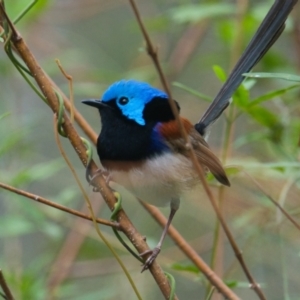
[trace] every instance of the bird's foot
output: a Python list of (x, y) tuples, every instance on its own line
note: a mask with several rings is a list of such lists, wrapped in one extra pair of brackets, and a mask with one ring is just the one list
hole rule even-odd
[(140, 254), (139, 256), (142, 257), (148, 254), (151, 254), (146, 260), (143, 265), (143, 267), (141, 271), (141, 273), (148, 269), (154, 261), (160, 252), (161, 251), (161, 247), (157, 246), (154, 249), (150, 250), (148, 250)]
[(111, 174), (106, 170), (98, 169), (92, 176), (90, 180), (89, 179), (89, 184), (93, 186), (93, 190), (94, 192), (98, 192), (99, 191), (98, 189), (93, 183), (96, 178), (100, 176), (103, 176), (107, 185), (109, 185), (109, 184), (111, 180)]

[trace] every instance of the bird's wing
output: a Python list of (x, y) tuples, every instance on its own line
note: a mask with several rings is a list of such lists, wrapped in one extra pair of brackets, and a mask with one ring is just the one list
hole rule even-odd
[[(227, 177), (223, 167), (220, 161), (214, 154), (210, 149), (207, 143), (201, 135), (196, 131), (194, 127), (187, 119), (181, 118), (182, 123), (185, 129), (188, 134), (193, 148), (200, 164), (206, 168), (208, 168), (215, 177), (219, 182), (230, 187), (230, 183)], [(181, 135), (177, 121), (173, 120), (168, 122), (162, 123), (159, 128), (159, 132), (164, 138), (169, 147), (176, 153), (179, 153), (189, 158), (189, 152), (185, 146), (185, 142)]]

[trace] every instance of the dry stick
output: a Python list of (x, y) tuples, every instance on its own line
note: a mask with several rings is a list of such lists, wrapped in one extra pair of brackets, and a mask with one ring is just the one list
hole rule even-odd
[[(12, 37), (11, 41), (19, 53), (21, 57), (29, 69), (47, 100), (54, 113), (58, 113), (59, 105), (58, 100), (53, 89), (52, 83), (39, 65), (27, 46), (24, 40), (6, 15), (6, 18), (12, 31)], [(143, 236), (139, 233), (128, 218), (123, 209), (118, 212), (118, 219), (120, 226), (120, 228), (138, 251), (140, 254), (150, 249), (149, 248), (145, 241)], [(67, 136), (80, 159), (85, 167), (87, 164), (87, 160), (86, 149), (80, 137), (71, 123), (66, 113), (63, 116), (64, 119), (63, 128), (67, 135)], [(168, 299), (171, 291), (169, 283), (164, 273), (156, 261), (154, 262), (149, 269), (165, 298)], [(111, 190), (106, 184), (105, 179), (101, 176), (96, 178), (95, 183), (110, 209), (112, 210), (116, 201), (114, 195)], [(94, 161), (91, 161), (90, 167), (92, 172), (96, 172), (98, 169)], [(0, 4), (0, 9), (5, 15), (5, 12)], [(60, 93), (62, 92), (58, 89), (55, 89)]]
[[(248, 6), (248, 0), (236, 0), (237, 13), (236, 14), (235, 26), (237, 30), (229, 61), (230, 61), (230, 69), (233, 69), (242, 51), (244, 33), (242, 24), (244, 20), (247, 10)], [(214, 235), (213, 249), (211, 257), (210, 266), (219, 274), (224, 274), (224, 241), (225, 237), (223, 232), (221, 230), (221, 225), (218, 219), (215, 224)], [(226, 117), (226, 122), (223, 135), (223, 145), (220, 157), (221, 162), (225, 165), (230, 152), (235, 129), (235, 125), (233, 121), (236, 114), (236, 105), (230, 105), (227, 112)], [(219, 186), (218, 191), (218, 205), (220, 212), (223, 212), (224, 202), (224, 196), (225, 190), (224, 186)], [(211, 288), (209, 285), (207, 288), (207, 292), (208, 294)]]
[(142, 21), (138, 10), (134, 0), (129, 0), (141, 30), (145, 39), (147, 47), (147, 51), (150, 57), (151, 57), (160, 77), (162, 83), (165, 90), (168, 95), (170, 105), (173, 112), (180, 127), (181, 134), (184, 139), (186, 144), (186, 148), (189, 152), (192, 161), (204, 188), (205, 191), (225, 232), (233, 250), (247, 278), (250, 283), (251, 288), (255, 291), (261, 300), (265, 300), (266, 299), (262, 291), (259, 286), (255, 281), (250, 272), (242, 256), (242, 253), (235, 242), (234, 238), (229, 229), (222, 215), (210, 189), (206, 181), (202, 166), (200, 166), (195, 153), (189, 142), (189, 138), (179, 117), (178, 110), (172, 97), (165, 77), (158, 59), (157, 52), (154, 48), (144, 25)]
[(2, 271), (0, 268), (0, 285), (2, 289), (4, 294), (7, 297), (4, 299), (9, 300), (14, 300), (14, 298), (7, 284)]
[[(64, 206), (51, 201), (45, 198), (16, 188), (6, 184), (0, 182), (0, 187), (16, 194), (18, 194), (23, 196), (29, 199), (36, 201), (55, 208), (68, 213), (79, 217), (88, 220), (92, 221), (92, 217), (89, 216), (78, 211)], [(100, 224), (112, 227), (119, 228), (119, 224), (114, 222), (99, 218), (96, 218), (96, 222)]]

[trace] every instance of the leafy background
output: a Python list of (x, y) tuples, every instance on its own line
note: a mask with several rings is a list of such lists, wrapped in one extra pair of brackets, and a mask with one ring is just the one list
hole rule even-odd
[[(278, 79), (247, 80), (235, 95), (235, 114), (239, 116), (231, 126), (231, 136), (226, 135), (227, 124), (223, 116), (212, 129), (209, 140), (211, 146), (227, 165), (231, 178), (232, 187), (221, 192), (216, 186), (213, 190), (220, 199), (224, 215), (251, 271), (263, 288), (268, 299), (299, 299), (298, 273), (300, 268), (299, 231), (286, 220), (245, 174), (244, 169), (299, 222), (299, 136), (300, 122), (299, 89), (297, 83)], [(0, 194), (0, 265), (17, 299), (48, 299), (54, 290), (54, 299), (133, 299), (134, 295), (124, 275), (110, 253), (97, 237), (90, 223), (2, 190)], [(59, 58), (67, 72), (73, 76), (76, 107), (99, 133), (100, 129), (98, 113), (80, 104), (80, 100), (93, 97), (99, 98), (109, 84), (122, 78), (136, 78), (160, 87), (157, 74), (145, 51), (142, 37), (128, 2), (119, 0), (53, 1), (40, 0), (35, 7), (16, 25), (45, 70), (64, 91), (68, 93), (67, 83), (53, 60)], [(160, 59), (172, 85), (172, 92), (181, 106), (181, 113), (195, 123), (201, 116), (209, 104), (204, 99), (178, 86), (182, 85), (213, 98), (221, 86), (222, 82), (249, 41), (273, 1), (236, 1), (140, 0), (138, 4), (148, 30), (159, 49)], [(85, 207), (78, 187), (60, 155), (54, 140), (52, 115), (44, 103), (40, 101), (15, 70), (3, 51), (0, 51), (0, 181), (78, 209)], [(213, 263), (217, 273), (244, 299), (255, 299), (256, 295), (249, 287), (245, 277), (226, 239), (219, 233), (217, 248), (213, 242), (216, 235), (216, 219), (205, 193), (200, 189), (184, 198), (173, 224), (205, 260)], [(180, 299), (205, 299), (207, 282), (168, 237), (158, 259), (164, 269), (174, 275), (176, 282), (176, 292)], [(296, 7), (281, 38), (254, 71), (297, 74), (300, 68), (299, 11)], [(119, 244), (109, 228), (102, 229), (129, 269), (144, 299), (163, 299), (152, 277), (146, 273), (140, 274), (140, 265)], [(155, 246), (162, 230), (131, 195), (123, 191), (123, 206), (138, 229), (145, 235), (150, 246)], [(86, 183), (99, 217), (108, 218), (110, 214), (97, 193), (93, 194)], [(66, 151), (81, 178), (85, 183), (84, 170), (67, 141), (63, 141)], [(24, 0), (5, 3), (10, 16), (16, 16), (29, 2)], [(71, 267), (69, 273), (62, 277), (62, 270), (69, 259)], [(162, 208), (163, 214), (168, 215), (168, 208)], [(216, 292), (213, 299), (219, 297)]]

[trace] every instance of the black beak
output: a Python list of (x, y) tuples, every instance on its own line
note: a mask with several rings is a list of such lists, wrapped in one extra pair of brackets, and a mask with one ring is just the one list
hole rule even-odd
[(95, 107), (99, 109), (106, 107), (110, 107), (108, 105), (104, 103), (100, 100), (94, 99), (88, 99), (81, 101), (83, 103), (90, 106)]

